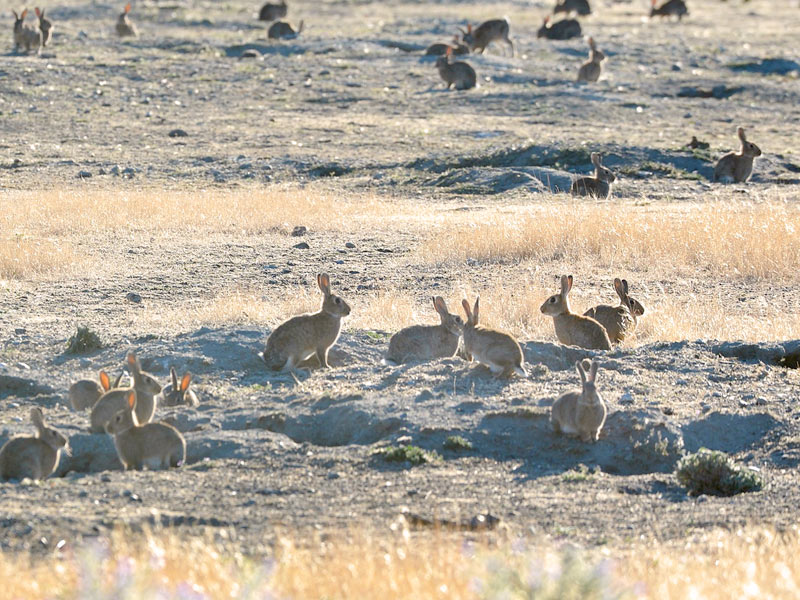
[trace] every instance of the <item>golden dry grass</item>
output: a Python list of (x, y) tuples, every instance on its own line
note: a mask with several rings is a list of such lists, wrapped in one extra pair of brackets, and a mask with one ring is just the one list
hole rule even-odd
[(78, 266), (84, 263), (86, 259), (76, 254), (69, 242), (55, 242), (50, 240), (38, 238), (27, 238), (19, 236), (11, 239), (0, 239), (0, 280), (17, 279), (26, 279), (31, 277), (50, 276), (56, 271), (61, 275), (71, 272)]
[(224, 543), (208, 537), (183, 538), (163, 531), (138, 535), (119, 532), (111, 537), (44, 556), (0, 554), (0, 599), (91, 598), (99, 599), (149, 597), (174, 598), (290, 598), (294, 600), (412, 599), (547, 598), (649, 598), (661, 600), (755, 598), (766, 600), (795, 597), (800, 593), (800, 536), (797, 528), (780, 533), (765, 528), (733, 532), (715, 531), (693, 535), (684, 540), (664, 543), (643, 541), (619, 548), (582, 549), (545, 542), (528, 543), (518, 539), (471, 541), (460, 533), (431, 532), (412, 534), (400, 528), (384, 532), (332, 532), (310, 537), (285, 535), (279, 539), (272, 557), (258, 560), (244, 557)]

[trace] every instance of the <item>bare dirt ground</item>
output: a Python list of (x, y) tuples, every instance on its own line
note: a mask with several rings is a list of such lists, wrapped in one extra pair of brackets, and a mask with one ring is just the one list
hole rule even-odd
[[(71, 439), (73, 457), (63, 457), (57, 476), (39, 485), (0, 484), (0, 545), (7, 549), (50, 547), (55, 541), (99, 534), (116, 524), (166, 523), (189, 531), (207, 526), (230, 530), (250, 553), (269, 546), (277, 526), (302, 530), (391, 524), (404, 509), (431, 518), (460, 519), (489, 511), (514, 531), (596, 544), (622, 544), (640, 536), (673, 539), (699, 527), (763, 523), (781, 526), (796, 521), (800, 435), (797, 371), (776, 366), (775, 360), (798, 347), (796, 329), (759, 329), (755, 335), (732, 335), (723, 327), (681, 337), (650, 326), (695, 303), (713, 308), (755, 322), (781, 316), (797, 321), (797, 277), (716, 275), (702, 260), (666, 271), (653, 264), (581, 261), (581, 306), (598, 297), (610, 302), (608, 281), (622, 263), (650, 311), (637, 341), (602, 355), (599, 382), (611, 412), (601, 440), (593, 447), (553, 435), (546, 420), (551, 402), (579, 382), (571, 365), (591, 352), (556, 345), (549, 322), (534, 312), (560, 273), (578, 268), (557, 254), (547, 262), (424, 261), (417, 252), (428, 237), (423, 226), (378, 210), (372, 221), (314, 227), (299, 239), (287, 233), (305, 221), (294, 212), (284, 227), (204, 229), (175, 223), (132, 226), (100, 203), (92, 207), (98, 230), (26, 226), (0, 234), (67, 243), (85, 260), (62, 271), (0, 280), (0, 441), (29, 430), (27, 410), (36, 405)], [(257, 6), (242, 2), (143, 2), (133, 9), (140, 38), (121, 42), (112, 33), (118, 6), (68, 0), (49, 11), (57, 27), (53, 42), (39, 57), (12, 53), (10, 15), (3, 15), (9, 50), (0, 57), (0, 211), (38, 202), (52, 190), (135, 198), (143, 191), (164, 197), (180, 192), (186, 214), (195, 210), (191, 199), (226, 189), (256, 194), (265, 187), (284, 186), (331, 204), (370, 194), (404, 211), (430, 214), (433, 229), (453, 215), (515, 214), (537, 204), (573, 205), (559, 190), (590, 169), (588, 152), (600, 150), (620, 177), (612, 202), (591, 203), (619, 222), (636, 209), (675, 214), (709, 201), (797, 206), (800, 70), (794, 42), (800, 21), (797, 2), (778, 12), (771, 1), (694, 1), (683, 24), (643, 20), (647, 2), (603, 2), (582, 25), (609, 57), (605, 77), (593, 87), (572, 82), (586, 54), (585, 41), (547, 42), (534, 36), (550, 3), (292, 3), (288, 20), (307, 27), (297, 40), (272, 44), (254, 18)], [(232, 318), (204, 315), (197, 307), (240, 291), (268, 304), (306, 289), (314, 306), (313, 274), (329, 270), (336, 290), (362, 308), (385, 288), (423, 307), (428, 298), (533, 281), (531, 325), (510, 326), (523, 341), (530, 377), (502, 382), (456, 358), (423, 365), (381, 366), (390, 326), (347, 326), (332, 354), (332, 370), (296, 379), (267, 373), (255, 355), (278, 320), (241, 310)], [(87, 416), (70, 411), (65, 395), (70, 381), (105, 367), (117, 373), (130, 347), (165, 384), (170, 364), (195, 374), (200, 407), (158, 410), (187, 436), (188, 466), (168, 473), (123, 473), (109, 437), (86, 434)], [(518, 56), (506, 57), (499, 48), (467, 59), (479, 71), (479, 89), (446, 93), (431, 60), (420, 57), (426, 44), (448, 40), (457, 25), (508, 14)], [(764, 474), (765, 490), (732, 498), (689, 498), (670, 474), (682, 453), (702, 447), (724, 450)], [(764, 152), (748, 185), (722, 186), (708, 182), (714, 159), (735, 147), (738, 124)], [(374, 452), (388, 443), (411, 443), (440, 453), (442, 459), (420, 466), (388, 464)], [(66, 340), (80, 323), (99, 331), (107, 347), (85, 356), (64, 355)], [(461, 454), (441, 448), (446, 435), (470, 439), (475, 449)], [(693, 134), (711, 144), (708, 152), (685, 149)], [(503, 305), (487, 306), (486, 319), (502, 322)], [(416, 320), (432, 322), (435, 314), (419, 309)], [(262, 58), (239, 58), (252, 47)]]

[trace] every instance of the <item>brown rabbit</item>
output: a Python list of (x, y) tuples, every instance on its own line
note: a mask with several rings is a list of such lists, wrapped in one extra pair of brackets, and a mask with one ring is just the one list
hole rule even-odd
[(578, 77), (578, 81), (591, 82), (597, 82), (602, 72), (602, 61), (606, 58), (604, 53), (597, 49), (593, 38), (589, 36), (588, 41), (590, 49), (590, 55), (588, 61), (582, 64), (579, 70)]
[(650, 18), (657, 16), (664, 17), (677, 16), (680, 21), (684, 15), (688, 15), (688, 10), (684, 0), (668, 0), (658, 8), (657, 5), (658, 0), (651, 0), (651, 5)]
[(285, 0), (281, 0), (281, 3), (272, 3), (268, 2), (263, 5), (259, 13), (259, 20), (266, 21), (274, 21), (278, 19), (283, 18), (287, 15), (288, 7)]
[(502, 19), (494, 19), (485, 21), (474, 30), (471, 25), (468, 24), (466, 33), (462, 28), (462, 41), (469, 47), (472, 52), (476, 52), (482, 54), (487, 46), (494, 41), (503, 41), (509, 46), (512, 58), (514, 55), (514, 49), (513, 42), (509, 39), (510, 25), (506, 18)]
[(446, 82), (446, 90), (454, 86), (458, 90), (467, 90), (475, 87), (477, 82), (477, 77), (475, 71), (468, 63), (460, 61), (452, 62), (452, 48), (448, 48), (444, 56), (440, 56), (436, 61), (436, 67), (441, 77)]
[(571, 312), (568, 299), (568, 295), (573, 285), (573, 276), (562, 275), (561, 280), (561, 292), (550, 297), (542, 304), (540, 309), (542, 313), (553, 317), (556, 335), (560, 343), (570, 346), (577, 346), (590, 349), (611, 350), (611, 343), (604, 327), (597, 321), (589, 317), (579, 315)]
[(627, 280), (614, 278), (614, 287), (620, 299), (619, 306), (601, 305), (591, 308), (584, 313), (585, 316), (595, 319), (605, 328), (612, 343), (620, 343), (632, 335), (635, 331), (638, 321), (638, 317), (644, 315), (644, 307), (639, 301), (629, 296), (629, 290)]
[(129, 18), (129, 14), (131, 10), (131, 4), (129, 3), (125, 5), (123, 12), (119, 16), (116, 25), (116, 32), (119, 37), (136, 37), (138, 33), (136, 28)]
[(299, 36), (303, 29), (304, 21), (301, 20), (297, 30), (295, 31), (289, 23), (281, 21), (277, 21), (270, 26), (268, 30), (268, 39), (293, 39)]
[(487, 366), (495, 376), (503, 375), (508, 376), (514, 373), (527, 378), (527, 373), (523, 367), (524, 357), (519, 343), (510, 334), (484, 326), (479, 325), (479, 297), (477, 297), (472, 311), (467, 300), (463, 298), (462, 303), (467, 318), (463, 332), (465, 353), (470, 357), (470, 361), (474, 360)]
[(737, 133), (741, 143), (741, 147), (739, 153), (732, 152), (725, 155), (716, 163), (714, 170), (714, 181), (726, 183), (742, 183), (747, 181), (752, 173), (755, 158), (761, 156), (762, 153), (759, 147), (746, 139), (744, 129), (738, 126)]
[(407, 327), (398, 332), (391, 337), (385, 360), (386, 364), (399, 364), (410, 361), (423, 361), (446, 357), (451, 357), (456, 354), (465, 322), (457, 315), (450, 313), (442, 296), (435, 296), (433, 300), (433, 305), (441, 320), (440, 325), (418, 325)]
[(554, 403), (551, 410), (551, 423), (555, 432), (570, 435), (577, 435), (585, 442), (596, 442), (605, 422), (607, 414), (607, 408), (596, 386), (595, 381), (599, 364), (596, 360), (590, 361), (586, 359), (576, 362), (576, 368), (581, 378), (583, 390), (567, 392), (561, 395)]
[(41, 50), (42, 42), (42, 32), (24, 23), (24, 21), (28, 13), (27, 7), (18, 16), (16, 11), (11, 10), (15, 17), (15, 21), (13, 31), (14, 35), (15, 49), (20, 50), (24, 47), (27, 53), (34, 49), (39, 54)]
[(72, 384), (69, 389), (69, 397), (72, 408), (76, 411), (82, 411), (93, 407), (104, 393), (114, 388), (118, 388), (123, 374), (121, 373), (113, 384), (113, 386), (107, 373), (101, 370), (99, 373), (99, 382), (89, 379), (80, 380)]
[(576, 19), (562, 19), (555, 23), (551, 23), (551, 19), (549, 15), (544, 18), (543, 24), (537, 32), (537, 38), (546, 38), (552, 40), (566, 40), (581, 36), (582, 32), (580, 24)]
[(51, 475), (57, 468), (62, 448), (69, 454), (68, 439), (55, 430), (46, 426), (41, 408), (32, 408), (30, 412), (31, 421), (38, 430), (34, 437), (17, 437), (6, 442), (0, 450), (0, 480), (13, 479), (21, 480), (27, 478), (34, 480), (42, 480)]
[(171, 367), (170, 371), (171, 379), (171, 383), (164, 387), (157, 398), (157, 404), (161, 406), (176, 406), (181, 405), (198, 406), (199, 402), (197, 397), (193, 390), (189, 389), (192, 379), (191, 373), (187, 372), (184, 374), (179, 383), (175, 368)]
[(316, 355), (320, 366), (324, 368), (329, 368), (327, 357), (329, 349), (337, 340), (340, 332), (342, 319), (350, 314), (350, 306), (340, 297), (331, 292), (329, 276), (325, 273), (317, 275), (318, 286), (323, 295), (322, 305), (319, 312), (295, 316), (281, 324), (270, 334), (261, 357), (271, 370), (292, 371), (306, 359)]
[(116, 413), (112, 419), (106, 426), (106, 432), (113, 436), (118, 455), (125, 470), (146, 468), (155, 470), (181, 466), (186, 460), (186, 442), (182, 435), (173, 427), (164, 423), (148, 423), (140, 426), (136, 418), (136, 392), (129, 389), (125, 407)]
[(581, 16), (585, 16), (591, 14), (591, 9), (588, 0), (557, 0), (556, 6), (554, 8), (553, 13), (554, 15), (562, 12), (568, 14), (574, 12)]
[(50, 40), (52, 33), (53, 25), (51, 21), (45, 17), (45, 13), (44, 9), (40, 10), (37, 6), (35, 9), (35, 13), (39, 20), (39, 26), (42, 36), (42, 47), (46, 47), (49, 40)]
[(617, 179), (613, 172), (603, 166), (600, 161), (600, 155), (597, 153), (591, 153), (591, 160), (595, 168), (595, 173), (594, 177), (581, 177), (573, 182), (570, 190), (572, 195), (581, 196), (591, 196), (599, 198), (609, 198), (611, 194), (611, 184)]

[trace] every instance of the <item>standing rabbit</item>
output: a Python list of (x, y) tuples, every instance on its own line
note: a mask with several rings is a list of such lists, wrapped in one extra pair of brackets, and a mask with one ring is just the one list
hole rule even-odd
[(458, 350), (459, 341), (463, 331), (464, 323), (460, 316), (450, 313), (442, 296), (435, 296), (433, 300), (434, 307), (440, 318), (442, 324), (432, 326), (414, 325), (401, 330), (391, 337), (387, 354), (385, 360), (386, 364), (399, 364), (410, 361), (425, 361), (454, 356)]
[(181, 466), (185, 462), (186, 454), (186, 442), (178, 430), (166, 423), (148, 423), (140, 425), (136, 417), (136, 392), (129, 389), (125, 407), (116, 413), (105, 429), (107, 433), (113, 436), (119, 458), (125, 470), (135, 469), (140, 470), (146, 467), (150, 470), (164, 469)]
[(42, 37), (42, 47), (46, 47), (49, 40), (52, 34), (53, 25), (51, 21), (45, 17), (45, 13), (44, 9), (40, 10), (37, 6), (35, 9), (35, 13), (39, 20), (39, 27)]
[(488, 327), (479, 325), (479, 297), (477, 297), (472, 311), (467, 300), (462, 300), (462, 305), (465, 311), (467, 320), (463, 330), (464, 342), (464, 350), (471, 359), (487, 366), (495, 376), (501, 375), (510, 376), (513, 372), (523, 377), (527, 377), (527, 373), (523, 367), (524, 357), (519, 343), (510, 334)]
[(181, 405), (198, 406), (199, 402), (197, 397), (193, 390), (189, 389), (192, 379), (191, 373), (185, 372), (179, 383), (176, 371), (172, 366), (170, 370), (171, 379), (171, 383), (164, 387), (157, 398), (157, 404), (161, 406), (176, 406)]
[(568, 296), (573, 284), (573, 276), (561, 275), (561, 291), (547, 299), (540, 307), (542, 313), (553, 317), (556, 335), (560, 343), (570, 346), (577, 346), (590, 349), (611, 350), (611, 344), (608, 334), (603, 326), (594, 319), (571, 312), (569, 304)]
[(11, 10), (15, 17), (15, 21), (13, 30), (15, 47), (18, 51), (25, 47), (26, 52), (30, 52), (33, 48), (39, 54), (42, 44), (42, 32), (24, 23), (24, 21), (28, 13), (27, 7), (18, 15), (15, 11)]
[(136, 37), (138, 34), (136, 27), (129, 19), (129, 14), (131, 10), (131, 4), (129, 3), (125, 5), (123, 12), (119, 16), (116, 25), (116, 32), (119, 37)]
[(744, 129), (738, 126), (737, 133), (741, 143), (741, 147), (739, 153), (732, 152), (725, 155), (715, 164), (713, 180), (726, 183), (742, 183), (747, 181), (752, 173), (755, 158), (761, 156), (762, 153), (759, 147), (746, 139)]
[(598, 198), (609, 198), (611, 194), (611, 185), (617, 179), (612, 171), (604, 167), (600, 161), (600, 155), (597, 153), (591, 153), (591, 161), (595, 167), (595, 172), (594, 177), (581, 177), (573, 182), (570, 190), (572, 195), (579, 196), (592, 196)]
[(295, 31), (289, 23), (282, 21), (277, 21), (270, 26), (268, 30), (268, 39), (293, 39), (299, 36), (303, 29), (304, 21), (301, 20), (297, 30)]
[(602, 62), (606, 57), (604, 53), (597, 49), (593, 38), (589, 36), (588, 41), (590, 49), (590, 55), (588, 61), (582, 64), (578, 73), (578, 81), (591, 82), (597, 82), (602, 72)]
[(282, 0), (278, 3), (272, 3), (268, 2), (263, 5), (259, 13), (259, 20), (266, 21), (274, 21), (284, 17), (287, 15), (288, 7), (285, 0)]
[(507, 19), (493, 19), (485, 21), (474, 30), (468, 23), (466, 33), (462, 28), (462, 41), (469, 47), (472, 52), (482, 54), (487, 46), (494, 41), (503, 41), (509, 46), (512, 58), (514, 54), (513, 42), (509, 39), (510, 25)]
[(554, 15), (562, 12), (568, 14), (574, 12), (581, 16), (585, 16), (591, 14), (591, 9), (588, 0), (557, 0), (556, 6), (554, 8), (553, 13)]
[(605, 328), (612, 343), (620, 343), (633, 334), (637, 326), (638, 318), (644, 314), (644, 307), (640, 302), (629, 296), (628, 280), (614, 278), (614, 287), (620, 299), (619, 306), (601, 305), (591, 308), (584, 313), (585, 316), (595, 319)]
[(567, 392), (558, 397), (551, 408), (551, 423), (555, 432), (570, 435), (577, 435), (585, 442), (596, 442), (605, 422), (607, 414), (607, 408), (596, 386), (596, 377), (599, 364), (595, 359), (590, 363), (588, 359), (576, 362), (576, 367), (581, 378), (583, 390)]
[(460, 61), (452, 62), (452, 48), (448, 48), (444, 56), (440, 56), (436, 61), (436, 67), (441, 77), (446, 82), (446, 90), (454, 86), (458, 90), (467, 90), (475, 87), (477, 81), (477, 77), (475, 71), (468, 63)]
[(324, 296), (319, 312), (295, 316), (278, 326), (269, 337), (261, 357), (271, 370), (292, 371), (305, 360), (315, 355), (321, 367), (329, 368), (327, 357), (329, 349), (337, 340), (340, 332), (342, 319), (350, 314), (350, 306), (340, 297), (331, 293), (329, 276), (325, 273), (317, 275), (318, 286)]
[(106, 425), (116, 413), (125, 407), (129, 392), (133, 389), (136, 393), (137, 400), (136, 409), (137, 422), (142, 424), (150, 422), (155, 414), (156, 406), (156, 395), (161, 392), (161, 387), (154, 376), (141, 370), (140, 364), (134, 352), (128, 352), (126, 359), (126, 364), (132, 379), (132, 387), (113, 389), (103, 394), (92, 409), (90, 420), (90, 433), (103, 433)]
[(69, 453), (68, 439), (55, 430), (47, 426), (40, 408), (32, 408), (30, 412), (30, 418), (37, 431), (33, 437), (21, 437), (13, 438), (4, 444), (0, 451), (0, 480), (15, 479), (20, 480), (27, 478), (34, 480), (42, 480), (51, 475), (57, 468), (62, 449)]
[(688, 15), (688, 10), (684, 0), (668, 0), (658, 8), (657, 5), (658, 0), (651, 0), (651, 5), (650, 18), (657, 16), (664, 17), (677, 16), (679, 21), (682, 20), (683, 15)]
[(109, 376), (104, 370), (99, 371), (99, 382), (89, 379), (85, 379), (74, 382), (70, 387), (68, 393), (71, 406), (76, 411), (82, 411), (93, 407), (104, 393), (114, 388), (118, 388), (122, 377), (122, 372), (118, 377), (112, 386)]
[(580, 24), (576, 19), (563, 19), (555, 23), (551, 24), (549, 15), (544, 18), (543, 24), (537, 32), (537, 38), (546, 38), (552, 40), (566, 40), (581, 36), (582, 32)]

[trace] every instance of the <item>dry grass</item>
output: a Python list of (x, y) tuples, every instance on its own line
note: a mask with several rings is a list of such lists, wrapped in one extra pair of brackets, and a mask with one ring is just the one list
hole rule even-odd
[(182, 538), (165, 532), (137, 535), (120, 533), (76, 549), (69, 547), (45, 557), (0, 554), (0, 575), (5, 583), (0, 590), (1, 599), (88, 598), (102, 599), (148, 597), (192, 599), (219, 598), (275, 598), (348, 600), (366, 598), (404, 599), (555, 598), (599, 598), (636, 597), (662, 600), (752, 598), (765, 599), (796, 597), (800, 591), (800, 536), (796, 529), (781, 533), (768, 530), (702, 533), (677, 543), (639, 542), (623, 548), (577, 549), (545, 542), (530, 545), (520, 540), (493, 543), (469, 541), (462, 534), (433, 532), (411, 535), (403, 528), (384, 533), (342, 532), (312, 537), (281, 537), (270, 559), (255, 560), (244, 557), (223, 542), (207, 537)]
[(66, 242), (56, 242), (43, 239), (18, 237), (10, 239), (0, 239), (0, 280), (13, 279), (26, 279), (31, 277), (48, 276), (57, 271), (62, 276), (85, 262), (86, 258), (77, 255), (70, 244)]

